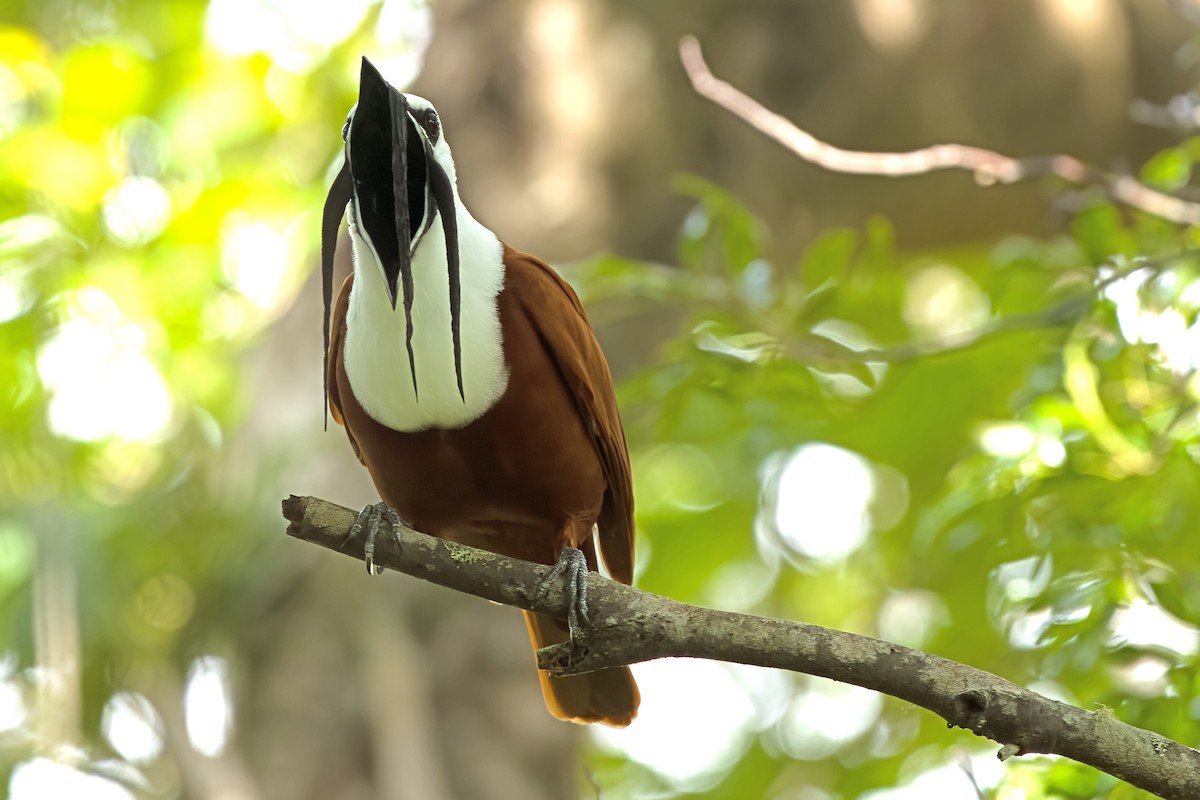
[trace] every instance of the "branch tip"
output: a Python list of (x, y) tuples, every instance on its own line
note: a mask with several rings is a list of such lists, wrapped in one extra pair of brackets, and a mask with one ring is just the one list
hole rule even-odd
[(1008, 759), (1022, 755), (1021, 748), (1017, 745), (1009, 743), (1002, 746), (1002, 747), (997, 754), (997, 758), (1002, 762), (1007, 761)]
[(282, 516), (290, 522), (286, 532), (290, 537), (301, 537), (302, 526), (307, 510), (308, 498), (292, 495), (282, 501)]

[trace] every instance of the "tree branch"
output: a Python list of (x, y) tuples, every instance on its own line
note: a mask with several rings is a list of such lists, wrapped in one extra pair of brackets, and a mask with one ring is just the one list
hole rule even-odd
[(894, 177), (916, 175), (944, 169), (959, 169), (971, 172), (979, 185), (1008, 184), (1039, 177), (1055, 176), (1070, 183), (1102, 186), (1114, 201), (1178, 224), (1200, 225), (1200, 204), (1187, 201), (1145, 186), (1131, 177), (1106, 172), (1067, 154), (1017, 159), (982, 148), (958, 144), (941, 144), (906, 152), (865, 152), (844, 150), (822, 141), (712, 74), (703, 58), (700, 46), (695, 37), (684, 36), (679, 45), (681, 61), (696, 92), (734, 114), (790, 150), (801, 158), (831, 171)]
[[(625, 586), (593, 573), (588, 576), (589, 610), (593, 625), (575, 646), (557, 645), (538, 651), (538, 666), (563, 676), (665, 657), (694, 657), (777, 668), (825, 677), (879, 691), (933, 711), (955, 727), (961, 727), (1002, 744), (999, 758), (1035, 753), (1057, 754), (1097, 768), (1168, 800), (1200, 798), (1200, 753), (1159, 735), (1118, 721), (1110, 710), (1087, 711), (1046, 698), (990, 673), (910, 648), (859, 635), (801, 623), (701, 608)], [(431, 537), (406, 528), (399, 544), (385, 537), (377, 546), (374, 559), (379, 565), (496, 602), (564, 617), (567, 597), (558, 585), (539, 599), (536, 591), (551, 569)], [(356, 512), (315, 498), (293, 496), (282, 503), (290, 535), (362, 560), (363, 542), (347, 538)]]
[(1046, 329), (1076, 320), (1091, 307), (1093, 293), (1069, 297), (1044, 310), (1001, 317), (979, 328), (949, 335), (926, 342), (911, 342), (885, 348), (869, 348), (856, 349), (830, 339), (814, 335), (793, 341), (783, 348), (790, 357), (802, 362), (883, 363), (893, 364), (907, 362), (918, 358), (959, 351), (1000, 335), (1018, 331)]
[(1168, 256), (1149, 258), (1139, 257), (1120, 267), (1115, 267), (1104, 277), (1094, 282), (1087, 290), (1069, 296), (1042, 310), (999, 317), (978, 328), (923, 342), (910, 342), (889, 347), (856, 349), (824, 337), (812, 335), (784, 343), (783, 351), (791, 357), (803, 362), (884, 363), (892, 364), (910, 361), (917, 358), (959, 351), (991, 338), (1012, 332), (1045, 329), (1075, 322), (1090, 310), (1097, 296), (1114, 283), (1143, 270), (1155, 276), (1180, 261), (1200, 257), (1200, 249), (1188, 249)]

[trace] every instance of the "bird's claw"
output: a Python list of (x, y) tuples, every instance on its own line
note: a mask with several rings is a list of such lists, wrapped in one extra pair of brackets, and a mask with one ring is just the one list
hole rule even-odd
[(566, 588), (568, 603), (568, 614), (567, 618), (570, 641), (574, 645), (577, 633), (581, 633), (580, 621), (586, 626), (591, 625), (587, 610), (587, 590), (586, 579), (589, 572), (586, 559), (582, 551), (577, 548), (566, 546), (551, 571), (539, 586), (536, 599), (543, 597), (553, 582), (563, 575), (567, 576)]
[(365, 530), (364, 559), (369, 575), (382, 574), (383, 568), (373, 563), (377, 537), (382, 523), (387, 522), (398, 549), (400, 549), (403, 524), (395, 511), (384, 502), (364, 506), (351, 527), (346, 541), (352, 540)]

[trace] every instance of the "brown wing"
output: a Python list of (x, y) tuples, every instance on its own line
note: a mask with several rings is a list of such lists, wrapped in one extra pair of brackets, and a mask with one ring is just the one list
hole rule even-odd
[(607, 362), (575, 292), (553, 269), (536, 258), (505, 246), (506, 283), (519, 300), (523, 310), (563, 377), (595, 446), (608, 484), (598, 521), (600, 550), (609, 573), (617, 580), (627, 584), (632, 582), (634, 535), (632, 483), (627, 446)]
[(354, 277), (351, 273), (343, 283), (332, 312), (331, 331), (327, 369), (328, 400), (331, 414), (335, 422), (344, 427), (348, 438), (360, 462), (364, 463), (359, 447), (350, 429), (345, 422), (340, 399), (339, 384), (337, 377), (339, 368), (344, 364), (343, 348), (346, 330), (346, 318), (350, 294)]

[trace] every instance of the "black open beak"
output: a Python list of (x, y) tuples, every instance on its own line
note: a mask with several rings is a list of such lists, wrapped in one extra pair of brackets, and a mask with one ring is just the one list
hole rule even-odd
[(404, 95), (389, 85), (374, 66), (364, 56), (361, 66), (358, 105), (349, 131), (346, 153), (354, 189), (355, 209), (360, 227), (371, 242), (380, 260), (390, 301), (394, 309), (402, 288), (406, 321), (406, 345), (415, 394), (417, 390), (415, 360), (413, 352), (411, 242), (424, 214), (426, 155), (413, 126)]
[(411, 255), (416, 243), (440, 212), (446, 240), (454, 356), (459, 393), (465, 399), (462, 380), (460, 329), (460, 284), (456, 217), (453, 189), (447, 174), (434, 157), (428, 139), (421, 135), (409, 111), (406, 97), (385, 81), (376, 68), (364, 56), (361, 67), (359, 99), (347, 137), (347, 162), (330, 188), (323, 215), (323, 263), (326, 351), (328, 347), (330, 305), (332, 297), (332, 260), (338, 225), (347, 203), (353, 200), (359, 226), (374, 248), (381, 262), (389, 299), (394, 309), (401, 294), (406, 320), (406, 345), (414, 391), (417, 395), (412, 319), (413, 285)]

